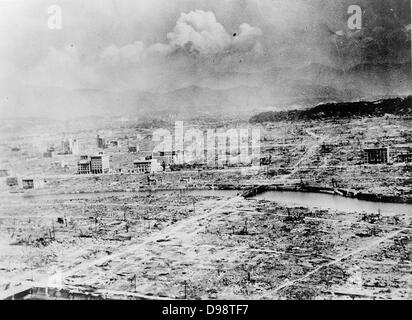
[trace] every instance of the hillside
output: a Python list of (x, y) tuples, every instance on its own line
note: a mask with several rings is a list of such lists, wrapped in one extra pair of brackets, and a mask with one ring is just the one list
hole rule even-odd
[(412, 115), (412, 95), (405, 98), (401, 98), (385, 99), (372, 102), (364, 101), (344, 103), (330, 103), (322, 104), (310, 109), (296, 110), (276, 112), (266, 112), (253, 116), (250, 120), (251, 123), (258, 123), (283, 121), (314, 120), (323, 119), (323, 120), (344, 118), (365, 117), (377, 117), (389, 114), (400, 116), (408, 116)]

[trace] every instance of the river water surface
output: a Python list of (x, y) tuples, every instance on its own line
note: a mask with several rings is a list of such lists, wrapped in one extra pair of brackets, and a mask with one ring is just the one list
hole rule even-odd
[(279, 203), (288, 205), (309, 207), (316, 208), (334, 210), (346, 212), (357, 212), (378, 213), (378, 210), (385, 214), (405, 214), (412, 215), (412, 205), (410, 204), (375, 202), (342, 197), (337, 195), (326, 194), (305, 192), (275, 191), (268, 191), (256, 196), (255, 199), (264, 200), (275, 201)]
[[(274, 201), (284, 205), (299, 206), (347, 212), (357, 212), (378, 213), (379, 209), (382, 214), (405, 214), (412, 215), (412, 204), (376, 202), (347, 198), (335, 195), (306, 192), (278, 191), (267, 191), (254, 197), (253, 199)], [(2, 203), (19, 201), (30, 202), (61, 200), (94, 199), (105, 198), (112, 196), (127, 197), (134, 195), (165, 194), (178, 193), (180, 191), (173, 190), (166, 191), (151, 191), (129, 192), (110, 192), (90, 193), (68, 194), (49, 194), (27, 195), (21, 194), (11, 195), (5, 199), (0, 200)], [(233, 197), (239, 194), (241, 191), (233, 190), (188, 190), (185, 194), (196, 196), (216, 196)]]

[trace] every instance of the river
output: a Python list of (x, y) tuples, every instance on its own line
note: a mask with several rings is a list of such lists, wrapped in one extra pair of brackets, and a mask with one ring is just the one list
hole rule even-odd
[(412, 205), (410, 204), (375, 202), (343, 197), (336, 195), (306, 192), (278, 191), (267, 191), (254, 197), (255, 199), (262, 200), (276, 201), (281, 204), (333, 210), (348, 212), (357, 212), (378, 213), (378, 210), (385, 214), (403, 214), (412, 215)]
[[(358, 212), (377, 213), (379, 209), (383, 214), (403, 214), (412, 215), (412, 204), (407, 204), (395, 203), (375, 202), (342, 197), (336, 195), (306, 192), (278, 191), (267, 191), (254, 197), (253, 199), (274, 201), (284, 205), (309, 207), (330, 210), (336, 210), (346, 212)], [(8, 202), (22, 201), (33, 202), (52, 200), (68, 200), (105, 198), (113, 196), (124, 197), (129, 197), (133, 195), (165, 194), (176, 193), (180, 193), (177, 190), (169, 191), (151, 191), (129, 192), (110, 192), (90, 193), (68, 194), (36, 194), (30, 195), (18, 194), (7, 197)], [(239, 194), (241, 191), (233, 190), (188, 190), (185, 194), (196, 196), (216, 196), (233, 197)]]

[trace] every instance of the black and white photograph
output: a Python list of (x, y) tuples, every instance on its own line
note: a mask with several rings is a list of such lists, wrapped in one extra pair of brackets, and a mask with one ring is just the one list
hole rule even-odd
[[(244, 318), (251, 310), (248, 301), (315, 300), (412, 300), (412, 86), (411, 63), (411, 0), (0, 0), (0, 300), (116, 300), (155, 301), (161, 305), (153, 315), (188, 318), (229, 315)], [(194, 301), (207, 301), (202, 306), (189, 304)]]

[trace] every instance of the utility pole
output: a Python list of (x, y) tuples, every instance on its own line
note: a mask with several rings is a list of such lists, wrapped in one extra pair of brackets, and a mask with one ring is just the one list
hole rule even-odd
[(52, 230), (53, 240), (55, 240), (55, 231), (54, 220), (52, 220)]
[(124, 204), (123, 207), (123, 220), (126, 221), (126, 204)]
[(134, 291), (137, 292), (137, 276), (135, 273), (133, 277), (131, 280), (132, 286), (134, 287)]
[(195, 210), (195, 198), (192, 198), (193, 209), (194, 215), (196, 213)]
[(184, 284), (184, 299), (187, 299), (187, 282), (185, 279)]

